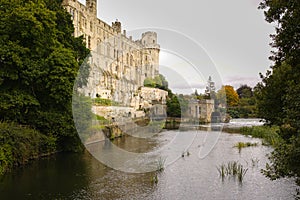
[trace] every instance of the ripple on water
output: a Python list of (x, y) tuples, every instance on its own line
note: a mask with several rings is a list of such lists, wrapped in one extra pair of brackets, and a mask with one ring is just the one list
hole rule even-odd
[[(30, 199), (104, 199), (110, 200), (115, 199), (161, 199), (165, 200), (188, 199), (263, 199), (293, 199), (296, 187), (292, 179), (280, 179), (272, 182), (260, 173), (260, 169), (264, 167), (267, 161), (266, 154), (272, 152), (271, 148), (261, 145), (261, 141), (255, 138), (251, 138), (236, 134), (221, 133), (216, 145), (208, 155), (200, 160), (198, 156), (199, 150), (205, 138), (207, 132), (201, 131), (185, 131), (187, 137), (197, 134), (193, 143), (189, 148), (190, 156), (180, 157), (181, 151), (173, 151), (179, 159), (167, 167), (162, 173), (158, 174), (158, 183), (154, 184), (151, 179), (155, 174), (154, 172), (139, 174), (132, 174), (114, 170), (107, 167), (95, 160), (90, 154), (86, 153), (82, 155), (72, 154), (60, 154), (51, 158), (35, 161), (22, 169), (19, 169), (3, 177), (0, 181), (0, 195), (1, 199), (21, 199), (30, 193)], [(175, 131), (166, 131), (159, 134), (148, 141), (137, 140), (129, 137), (118, 142), (120, 146), (134, 150), (146, 151), (150, 149), (161, 148), (169, 143), (177, 132)], [(238, 161), (248, 168), (246, 175), (242, 184), (233, 178), (226, 177), (223, 182), (217, 171), (216, 166), (229, 161)], [(232, 147), (238, 142), (259, 142), (258, 147), (253, 147), (243, 148), (240, 153), (237, 148)], [(256, 166), (252, 166), (251, 159), (255, 159), (260, 160)], [(179, 147), (181, 141), (177, 142)], [(183, 143), (187, 141), (182, 140)]]

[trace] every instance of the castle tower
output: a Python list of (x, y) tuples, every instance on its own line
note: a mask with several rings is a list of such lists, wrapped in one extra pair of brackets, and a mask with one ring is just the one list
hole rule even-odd
[(122, 30), (120, 29), (122, 29), (121, 26), (121, 21), (120, 23), (117, 19), (116, 21), (112, 23), (112, 27), (115, 31), (116, 30), (117, 33), (120, 34)]
[(151, 62), (152, 72), (150, 76), (153, 78), (159, 74), (159, 57), (160, 47), (158, 43), (157, 42), (157, 33), (155, 32), (146, 32), (142, 34), (141, 44), (145, 46), (144, 52), (147, 56), (147, 59), (146, 64), (149, 59), (150, 59)]
[(97, 0), (86, 0), (86, 6), (90, 13), (95, 16), (97, 17)]
[[(72, 10), (73, 8), (74, 10), (79, 8), (80, 7), (79, 4), (82, 4), (77, 1), (79, 0), (63, 0), (62, 3), (63, 6), (69, 11), (71, 15), (73, 15)], [(86, 5), (84, 6), (88, 9), (85, 10), (88, 11), (89, 14), (95, 17), (97, 17), (97, 0), (86, 0)]]

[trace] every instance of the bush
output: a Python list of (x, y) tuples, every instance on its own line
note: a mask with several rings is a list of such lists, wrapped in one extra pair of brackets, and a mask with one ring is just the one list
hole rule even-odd
[(50, 154), (56, 151), (56, 139), (50, 136), (46, 136), (35, 130), (28, 127), (22, 126), (15, 123), (0, 122), (0, 175), (4, 173), (14, 167), (26, 163), (31, 159)]
[(282, 139), (281, 138), (278, 133), (279, 131), (279, 127), (275, 126), (269, 127), (271, 126), (254, 126), (252, 127), (244, 127), (240, 128), (240, 133), (244, 135), (250, 135), (257, 138), (262, 138), (263, 140), (263, 144), (268, 145), (275, 146), (280, 143)]

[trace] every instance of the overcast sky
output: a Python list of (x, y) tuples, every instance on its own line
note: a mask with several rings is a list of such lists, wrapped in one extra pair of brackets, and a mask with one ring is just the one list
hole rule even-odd
[[(269, 34), (275, 31), (273, 26), (265, 22), (262, 10), (257, 9), (260, 0), (189, 0), (185, 1), (173, 0), (98, 0), (98, 17), (109, 24), (117, 19), (122, 22), (122, 27), (135, 36), (135, 30), (140, 29), (144, 30), (147, 29), (158, 28), (158, 40), (162, 49), (173, 50), (167, 37), (159, 34), (161, 29), (173, 30), (183, 35), (204, 49), (194, 52), (185, 51), (190, 54), (200, 55), (205, 53), (208, 59), (210, 59), (219, 73), (223, 84), (229, 84), (237, 87), (241, 84), (247, 84), (253, 86), (259, 81), (259, 72), (265, 72), (271, 64), (268, 58), (271, 49), (269, 46), (270, 41)], [(161, 60), (166, 66), (166, 53), (162, 50)], [(191, 58), (187, 58), (191, 65), (201, 65)], [(191, 83), (195, 88), (203, 86), (203, 80), (200, 80), (198, 86), (193, 83)], [(176, 49), (182, 40), (176, 40), (177, 45)], [(213, 66), (201, 66), (201, 70), (204, 67), (214, 67)], [(202, 78), (207, 79), (205, 72)], [(184, 44), (181, 48), (185, 49), (187, 48)], [(181, 57), (186, 57), (186, 55), (181, 55)], [(214, 73), (212, 75), (214, 80)]]

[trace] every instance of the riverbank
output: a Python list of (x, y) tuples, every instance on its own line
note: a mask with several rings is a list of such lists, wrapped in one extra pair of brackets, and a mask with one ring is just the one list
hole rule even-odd
[(269, 145), (274, 147), (280, 143), (282, 139), (279, 135), (278, 133), (279, 131), (279, 127), (277, 126), (254, 126), (250, 127), (224, 127), (222, 130), (223, 132), (235, 134), (240, 134), (256, 138), (261, 138), (262, 140), (262, 144), (265, 145)]
[(0, 122), (0, 175), (1, 175), (11, 170), (15, 167), (26, 164), (30, 160), (45, 156), (50, 155), (57, 152), (56, 145), (56, 139), (53, 137), (44, 135), (37, 131), (26, 126), (19, 125), (15, 123), (4, 122)]
[[(38, 131), (25, 126), (22, 126), (15, 123), (1, 122), (0, 125), (0, 176), (6, 172), (11, 170), (15, 167), (23, 165), (34, 159), (41, 157), (50, 155), (57, 152), (56, 138), (42, 134)], [(252, 127), (223, 127), (223, 132), (240, 134), (262, 139), (264, 145), (269, 145), (274, 146), (279, 143), (281, 139), (277, 132), (279, 131), (279, 127), (257, 126)], [(125, 134), (121, 131), (127, 128), (120, 128), (114, 125), (115, 126), (107, 126), (103, 131), (107, 138), (114, 139), (122, 136)], [(161, 128), (174, 129), (178, 129), (181, 122), (179, 118), (168, 118), (162, 127), (161, 121), (158, 125), (154, 125), (152, 121), (153, 126), (159, 126)], [(142, 127), (149, 125), (149, 121), (141, 120), (137, 120), (135, 123)]]

